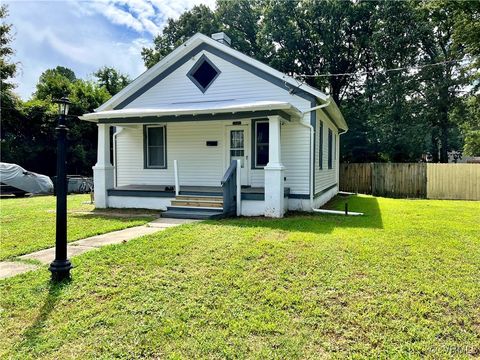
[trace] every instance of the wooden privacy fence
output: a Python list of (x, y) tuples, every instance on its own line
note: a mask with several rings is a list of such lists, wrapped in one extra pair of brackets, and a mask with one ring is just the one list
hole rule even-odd
[(437, 164), (415, 163), (353, 163), (340, 165), (340, 190), (345, 191), (369, 194), (377, 196), (415, 198), (446, 199), (480, 200), (480, 164)]
[(427, 169), (427, 197), (433, 199), (447, 199), (470, 200), (480, 200), (480, 164), (428, 164)]

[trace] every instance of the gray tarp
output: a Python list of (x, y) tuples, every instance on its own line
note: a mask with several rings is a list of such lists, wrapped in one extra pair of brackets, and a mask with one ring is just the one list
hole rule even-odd
[(21, 167), (15, 164), (0, 162), (0, 182), (5, 184), (22, 190), (26, 192), (37, 194), (48, 194), (53, 193), (53, 184), (50, 178), (47, 176), (27, 171)]

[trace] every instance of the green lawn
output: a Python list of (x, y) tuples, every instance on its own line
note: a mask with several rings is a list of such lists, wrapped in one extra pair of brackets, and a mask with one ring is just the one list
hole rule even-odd
[[(0, 227), (1, 231), (0, 252), (0, 261), (38, 250), (54, 246), (55, 242), (55, 196), (40, 196), (28, 198), (0, 198)], [(152, 219), (152, 217), (115, 217), (97, 214), (93, 210), (94, 206), (89, 204), (90, 195), (68, 195), (68, 240), (72, 241), (99, 234), (134, 226), (140, 225)]]
[[(74, 258), (73, 281), (59, 286), (50, 285), (47, 267), (0, 282), (0, 358), (36, 359), (81, 358), (103, 359), (112, 358), (222, 359), (227, 358), (285, 359), (352, 358), (480, 358), (480, 202), (400, 200), (362, 196), (349, 199), (350, 210), (366, 212), (364, 217), (295, 214), (280, 220), (254, 219), (237, 219), (188, 224), (123, 244), (108, 247)], [(332, 206), (343, 209), (343, 199)]]

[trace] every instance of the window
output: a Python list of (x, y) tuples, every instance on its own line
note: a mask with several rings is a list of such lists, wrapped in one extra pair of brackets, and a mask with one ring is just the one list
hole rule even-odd
[(269, 121), (256, 121), (255, 124), (255, 167), (259, 168), (263, 167), (267, 165), (269, 160)]
[(245, 144), (244, 137), (244, 130), (231, 130), (230, 133), (230, 162), (233, 160), (241, 160), (241, 166), (243, 169), (244, 165), (244, 160), (245, 152), (244, 148)]
[(332, 169), (333, 165), (333, 133), (331, 129), (328, 129), (328, 168), (331, 169)]
[(320, 121), (319, 124), (319, 132), (318, 130), (319, 136), (319, 142), (318, 140), (319, 148), (319, 169), (323, 169), (323, 121)]
[(333, 164), (335, 164), (336, 160), (336, 152), (337, 136), (335, 133), (333, 136)]
[(166, 126), (146, 126), (144, 131), (145, 157), (145, 168), (166, 168)]
[(187, 75), (192, 82), (203, 92), (205, 92), (213, 82), (220, 73), (219, 69), (204, 55), (199, 59), (188, 73)]

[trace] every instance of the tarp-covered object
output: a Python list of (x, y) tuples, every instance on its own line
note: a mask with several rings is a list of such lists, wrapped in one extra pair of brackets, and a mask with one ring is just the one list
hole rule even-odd
[(30, 172), (15, 164), (0, 162), (0, 182), (5, 184), (22, 190), (29, 193), (40, 194), (49, 194), (53, 193), (53, 184), (51, 180), (48, 176)]

